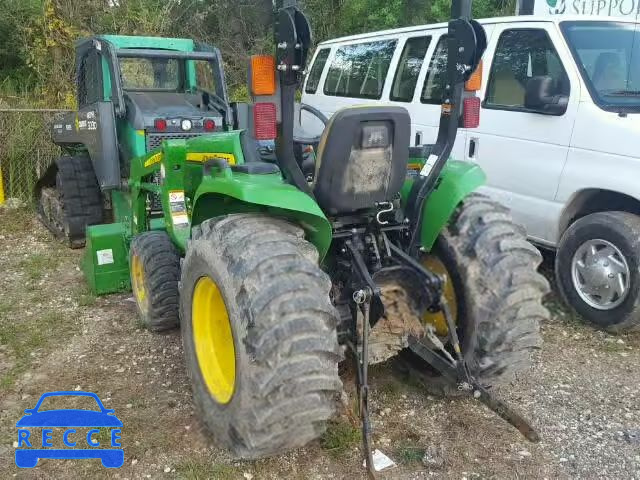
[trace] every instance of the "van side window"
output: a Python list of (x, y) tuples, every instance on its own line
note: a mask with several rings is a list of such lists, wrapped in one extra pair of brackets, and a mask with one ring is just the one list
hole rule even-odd
[(305, 89), (305, 92), (311, 94), (315, 94), (323, 71), (330, 52), (330, 48), (325, 48), (320, 50), (316, 56), (312, 67), (309, 73)]
[(357, 98), (380, 99), (389, 67), (396, 45), (396, 40), (385, 40), (360, 44), (343, 46), (337, 50), (328, 72), (324, 87), (324, 95), (341, 96)]
[(407, 39), (400, 60), (399, 60), (390, 94), (390, 100), (405, 102), (410, 102), (413, 98), (414, 93), (418, 77), (420, 71), (431, 39), (431, 37), (426, 36), (424, 37), (416, 37)]
[(485, 103), (486, 107), (513, 109), (524, 109), (527, 82), (532, 78), (538, 76), (550, 76), (554, 81), (556, 94), (563, 95), (569, 95), (570, 85), (568, 77), (560, 59), (546, 31), (541, 29), (514, 29), (504, 31), (499, 38), (491, 68)]
[(441, 104), (444, 90), (444, 83), (446, 75), (447, 51), (448, 51), (447, 42), (447, 36), (443, 34), (440, 38), (433, 54), (426, 75), (421, 98), (421, 103), (436, 104)]

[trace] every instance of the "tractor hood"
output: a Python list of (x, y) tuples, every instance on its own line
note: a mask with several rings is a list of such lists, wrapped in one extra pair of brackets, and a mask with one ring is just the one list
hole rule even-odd
[(200, 110), (199, 106), (201, 99), (200, 95), (187, 93), (165, 92), (135, 91), (127, 91), (125, 94), (125, 101), (127, 112), (127, 117), (135, 129), (144, 129), (146, 126), (153, 125), (154, 119), (158, 118), (171, 119), (179, 119), (188, 118), (194, 120), (202, 119), (204, 117), (221, 117), (218, 113)]

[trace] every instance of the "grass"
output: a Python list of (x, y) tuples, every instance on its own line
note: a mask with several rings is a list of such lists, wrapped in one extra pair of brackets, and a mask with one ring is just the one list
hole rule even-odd
[(548, 309), (551, 314), (552, 318), (560, 319), (565, 326), (581, 327), (585, 322), (575, 313), (567, 307), (557, 295), (551, 294), (546, 297), (543, 301), (543, 305)]
[(230, 465), (220, 464), (214, 464), (210, 462), (204, 461), (189, 460), (176, 465), (176, 471), (178, 478), (189, 480), (225, 480), (235, 478), (242, 478), (238, 468)]
[(0, 208), (0, 234), (22, 234), (30, 230), (33, 219), (33, 209), (28, 207), (21, 207), (23, 208), (12, 209)]
[(50, 272), (56, 269), (58, 265), (58, 258), (54, 256), (50, 256), (38, 253), (32, 254), (20, 261), (19, 266), (31, 281), (35, 281), (39, 280), (48, 272)]
[(361, 434), (360, 429), (355, 427), (348, 422), (340, 421), (330, 422), (326, 431), (320, 439), (320, 444), (323, 449), (331, 453), (339, 455), (346, 455), (357, 445), (361, 442)]
[(9, 301), (10, 300), (0, 299), (0, 318), (2, 318), (2, 316), (7, 314), (13, 311), (15, 307), (15, 304)]
[(95, 305), (97, 301), (97, 297), (90, 290), (86, 284), (82, 284), (73, 291), (73, 298), (76, 303), (81, 307), (90, 307)]
[(99, 442), (102, 448), (109, 448), (111, 444), (111, 428), (101, 427), (99, 433), (93, 435), (94, 441)]
[(0, 390), (11, 387), (18, 376), (30, 366), (32, 354), (58, 340), (60, 336), (65, 334), (65, 326), (69, 324), (70, 320), (60, 313), (55, 311), (46, 311), (27, 322), (17, 322), (7, 317), (0, 322), (0, 344), (5, 345), (13, 355), (13, 365), (0, 379)]
[(377, 393), (385, 396), (389, 400), (393, 400), (397, 399), (406, 391), (406, 387), (401, 383), (397, 381), (391, 377), (392, 371), (387, 374), (389, 378), (382, 380), (380, 384), (377, 388)]
[(404, 465), (408, 465), (422, 463), (422, 460), (425, 454), (425, 448), (420, 447), (406, 442), (402, 442), (394, 451), (395, 455), (394, 458), (400, 463)]

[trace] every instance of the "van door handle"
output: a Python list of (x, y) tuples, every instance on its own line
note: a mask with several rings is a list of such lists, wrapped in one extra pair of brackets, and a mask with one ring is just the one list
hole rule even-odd
[(468, 150), (468, 158), (471, 159), (475, 159), (476, 155), (477, 155), (478, 143), (479, 140), (476, 138), (470, 138)]
[(422, 133), (421, 131), (417, 131), (415, 135), (415, 146), (419, 146), (422, 145)]

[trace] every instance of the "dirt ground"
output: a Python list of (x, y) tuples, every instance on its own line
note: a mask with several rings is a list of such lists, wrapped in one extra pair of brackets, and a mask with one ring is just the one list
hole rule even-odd
[[(194, 413), (189, 383), (184, 369), (179, 332), (155, 336), (140, 328), (130, 294), (94, 297), (86, 291), (78, 265), (82, 252), (69, 250), (55, 242), (28, 212), (0, 210), (0, 435), (0, 477), (5, 478), (114, 478), (261, 479), (265, 478), (320, 479), (364, 478), (358, 432), (344, 415), (336, 420), (322, 440), (280, 457), (253, 462), (236, 461), (211, 441)], [(594, 478), (640, 479), (640, 334), (613, 336), (590, 329), (565, 311), (553, 295), (547, 300), (554, 318), (542, 327), (545, 342), (530, 372), (499, 393), (531, 419), (543, 438), (539, 444), (531, 444), (485, 408), (470, 400), (444, 400), (435, 398), (402, 379), (387, 365), (373, 369), (372, 387), (374, 444), (399, 465), (382, 473), (379, 478), (516, 479)], [(118, 470), (106, 470), (98, 460), (41, 460), (34, 470), (18, 469), (13, 462), (17, 430), (15, 424), (25, 408), (32, 408), (42, 393), (54, 390), (83, 390), (96, 392), (108, 408), (114, 408), (124, 425), (121, 433), (126, 463)]]

